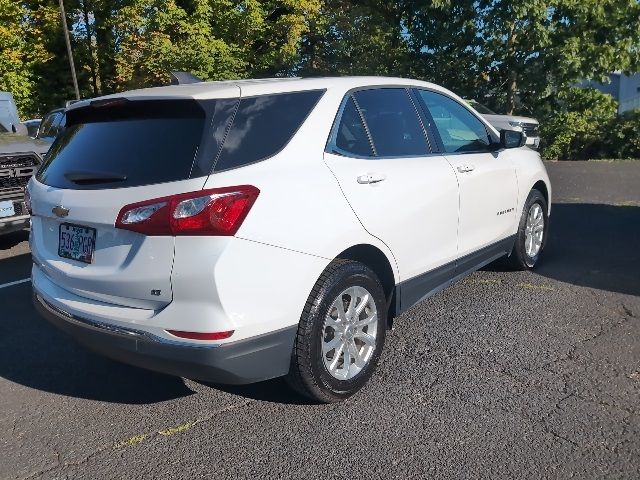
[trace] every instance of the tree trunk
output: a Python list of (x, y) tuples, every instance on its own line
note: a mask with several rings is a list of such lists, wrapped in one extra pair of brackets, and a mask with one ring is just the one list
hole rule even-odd
[(506, 113), (509, 115), (513, 115), (516, 105), (515, 106), (517, 87), (517, 83), (516, 72), (511, 68), (508, 73), (507, 88), (507, 96)]
[(515, 57), (516, 54), (514, 44), (516, 37), (515, 29), (516, 27), (515, 22), (510, 24), (506, 42), (505, 63), (507, 72), (506, 89), (507, 98), (506, 99), (506, 113), (509, 115), (513, 115), (516, 105), (515, 106), (517, 87), (517, 74), (515, 69), (517, 60)]
[(89, 57), (89, 65), (91, 76), (92, 87), (94, 96), (98, 96), (100, 93), (98, 87), (97, 75), (96, 66), (96, 58), (93, 46), (92, 39), (91, 28), (89, 22), (89, 8), (87, 4), (87, 0), (83, 0), (82, 3), (82, 8), (86, 31), (86, 39)]
[(101, 93), (112, 93), (116, 89), (115, 80), (115, 44), (112, 26), (111, 27), (110, 22), (113, 12), (111, 7), (112, 1), (100, 2), (98, 6), (94, 5), (94, 29), (96, 40), (96, 58), (98, 67), (97, 72), (100, 84)]

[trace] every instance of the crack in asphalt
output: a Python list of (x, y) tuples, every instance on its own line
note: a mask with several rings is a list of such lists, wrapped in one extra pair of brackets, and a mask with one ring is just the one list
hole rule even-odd
[[(57, 460), (55, 464), (32, 473), (26, 476), (21, 478), (21, 480), (27, 480), (37, 478), (56, 470), (63, 470), (72, 467), (81, 466), (100, 454), (109, 451), (120, 450), (138, 445), (147, 440), (151, 440), (169, 437), (178, 433), (182, 433), (187, 431), (197, 424), (204, 423), (210, 421), (219, 414), (240, 408), (256, 401), (254, 400), (245, 400), (245, 401), (218, 409), (203, 418), (174, 427), (165, 428), (151, 433), (137, 435), (123, 441), (104, 445), (78, 460), (61, 463), (59, 451), (55, 451)], [(184, 427), (189, 424), (188, 428)], [(136, 441), (131, 440), (136, 439)]]

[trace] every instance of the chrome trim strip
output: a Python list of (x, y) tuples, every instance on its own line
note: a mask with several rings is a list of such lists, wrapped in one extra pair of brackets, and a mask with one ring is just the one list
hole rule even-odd
[(44, 307), (52, 313), (69, 321), (83, 326), (105, 331), (126, 336), (133, 337), (158, 338), (146, 332), (138, 330), (125, 328), (102, 322), (79, 317), (57, 307), (53, 305), (36, 293), (36, 297)]
[(124, 336), (130, 338), (134, 338), (141, 341), (148, 341), (173, 346), (188, 348), (218, 348), (229, 344), (196, 344), (188, 343), (166, 339), (145, 331), (123, 327), (99, 321), (87, 319), (67, 312), (53, 305), (36, 292), (34, 292), (36, 298), (44, 308), (54, 315), (79, 326), (96, 330), (103, 332)]

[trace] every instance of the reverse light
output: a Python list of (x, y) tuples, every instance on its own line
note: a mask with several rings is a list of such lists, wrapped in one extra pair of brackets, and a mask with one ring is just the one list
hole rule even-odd
[(194, 332), (171, 330), (167, 330), (167, 332), (177, 337), (188, 339), (201, 340), (220, 340), (229, 338), (234, 332), (234, 330), (229, 331), (217, 332)]
[(235, 186), (204, 190), (154, 199), (127, 205), (120, 210), (115, 224), (116, 228), (125, 229), (152, 236), (206, 235), (219, 236), (232, 236), (237, 232), (259, 194), (259, 190), (252, 185)]
[(126, 211), (121, 220), (123, 224), (133, 224), (142, 222), (149, 219), (153, 214), (163, 207), (167, 205), (167, 202), (160, 202), (155, 204), (147, 205), (143, 206)]

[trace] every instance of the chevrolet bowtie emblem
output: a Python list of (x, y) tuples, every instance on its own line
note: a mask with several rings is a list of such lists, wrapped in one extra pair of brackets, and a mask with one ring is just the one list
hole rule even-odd
[(52, 209), (52, 213), (61, 218), (67, 217), (69, 213), (69, 209), (66, 208), (60, 205), (58, 205)]

